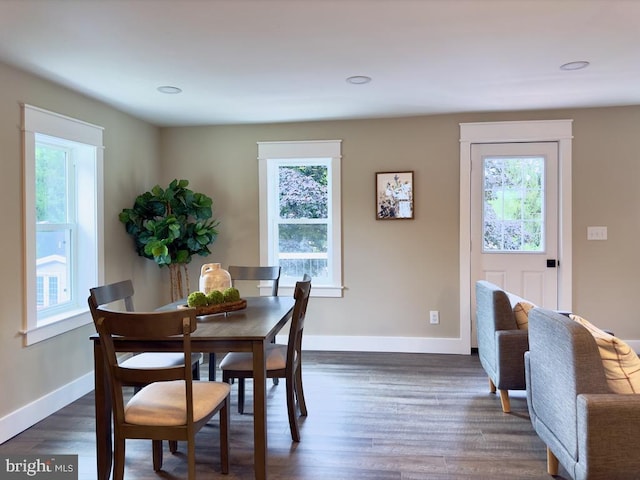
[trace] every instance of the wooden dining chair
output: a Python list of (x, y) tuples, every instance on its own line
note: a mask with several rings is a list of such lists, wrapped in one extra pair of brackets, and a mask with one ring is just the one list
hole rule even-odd
[[(238, 288), (239, 282), (256, 281), (271, 281), (271, 296), (278, 296), (279, 281), (281, 270), (281, 266), (239, 266), (233, 265), (228, 267), (228, 270), (234, 287)], [(215, 380), (216, 376), (216, 353), (209, 353), (209, 380)], [(277, 379), (274, 379), (274, 384), (277, 384)]]
[[(131, 279), (92, 288), (90, 290), (89, 306), (92, 313), (100, 306), (105, 306), (117, 302), (123, 302), (125, 311), (134, 312), (134, 307), (133, 302), (134, 288)], [(184, 359), (182, 352), (144, 352), (136, 354), (124, 361), (122, 365), (131, 368), (168, 367), (181, 365)], [(202, 353), (193, 353), (191, 359), (191, 363), (193, 371), (193, 378), (199, 381), (200, 377), (199, 365), (203, 357)], [(135, 391), (139, 390), (141, 386), (136, 386)]]
[[(139, 313), (107, 310), (99, 307), (95, 311), (94, 321), (102, 346), (103, 356), (110, 385), (113, 408), (114, 436), (114, 480), (122, 480), (124, 476), (126, 439), (151, 439), (153, 446), (153, 467), (156, 472), (162, 469), (162, 440), (187, 441), (188, 479), (195, 480), (195, 435), (218, 411), (220, 420), (220, 460), (222, 473), (229, 473), (229, 385), (223, 382), (193, 381), (189, 360), (191, 356), (191, 335), (197, 328), (195, 309), (185, 309), (162, 312)], [(162, 342), (177, 337), (181, 339), (183, 360), (181, 365), (172, 367), (130, 368), (118, 363), (114, 341), (116, 337), (119, 342), (134, 339), (139, 342)], [(123, 394), (123, 386), (132, 384), (146, 385), (126, 403)]]
[[(95, 319), (95, 312), (98, 307), (112, 304), (116, 302), (120, 302), (124, 304), (125, 311), (134, 312), (133, 298), (134, 290), (131, 279), (122, 281), (92, 288), (90, 290), (89, 304), (90, 310)], [(173, 367), (182, 365), (184, 361), (184, 355), (180, 352), (143, 352), (135, 354), (126, 360), (122, 361), (121, 366), (129, 368), (138, 368), (142, 369), (153, 368)], [(200, 380), (200, 363), (203, 357), (203, 353), (192, 353), (191, 358), (192, 374), (194, 379)], [(176, 441), (169, 441), (169, 446), (170, 452), (175, 453), (178, 447)], [(133, 385), (134, 393), (137, 393), (144, 385), (139, 384)]]
[(233, 265), (228, 267), (228, 271), (231, 277), (232, 283), (237, 288), (236, 281), (271, 281), (271, 296), (277, 296), (278, 294), (279, 282), (281, 270), (281, 266), (239, 266)]
[[(303, 391), (301, 366), (302, 360), (302, 352), (301, 348), (305, 317), (311, 288), (311, 278), (306, 274), (303, 280), (296, 283), (294, 293), (295, 303), (293, 311), (287, 345), (271, 344), (267, 346), (266, 358), (267, 378), (284, 378), (286, 385), (287, 408), (292, 439), (296, 442), (300, 442), (300, 435), (297, 420), (297, 408), (302, 416), (307, 416), (307, 409)], [(251, 352), (233, 352), (226, 355), (221, 362), (224, 382), (229, 382), (233, 379), (238, 379), (238, 409), (241, 414), (244, 410), (244, 379), (253, 378), (253, 360)]]

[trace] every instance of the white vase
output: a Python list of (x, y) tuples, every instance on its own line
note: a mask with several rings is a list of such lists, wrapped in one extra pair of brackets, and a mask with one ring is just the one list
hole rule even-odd
[(230, 275), (226, 270), (222, 269), (220, 263), (210, 263), (202, 265), (201, 269), (201, 273), (199, 281), (199, 291), (200, 291), (206, 294), (214, 290), (223, 291), (231, 286), (231, 279)]

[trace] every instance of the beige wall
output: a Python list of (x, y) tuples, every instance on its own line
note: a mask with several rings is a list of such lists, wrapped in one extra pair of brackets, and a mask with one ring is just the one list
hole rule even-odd
[[(2, 179), (3, 187), (0, 191), (0, 203), (5, 209), (0, 246), (3, 257), (0, 281), (0, 388), (0, 418), (92, 371), (92, 350), (88, 337), (96, 330), (90, 325), (24, 348), (21, 334), (23, 310), (22, 235), (22, 173), (20, 119), (20, 103), (26, 103), (93, 123), (104, 127), (105, 243), (106, 280), (111, 282), (131, 276), (139, 285), (158, 285), (157, 269), (152, 269), (132, 252), (131, 243), (117, 217), (120, 210), (131, 205), (135, 195), (153, 181), (157, 171), (158, 129), (76, 93), (0, 64), (0, 141), (2, 160)], [(138, 304), (150, 306), (159, 301), (153, 287), (139, 292)]]
[[(162, 129), (160, 150), (165, 181), (179, 176), (191, 179), (193, 187), (212, 196), (221, 222), (219, 238), (209, 259), (226, 265), (259, 262), (256, 141), (342, 139), (344, 285), (344, 299), (314, 299), (305, 335), (333, 335), (421, 337), (456, 337), (459, 329), (459, 122), (558, 119), (574, 119), (573, 166), (574, 310), (628, 339), (640, 340), (640, 322), (632, 317), (634, 293), (640, 285), (635, 273), (640, 266), (635, 240), (640, 234), (639, 196), (640, 163), (635, 152), (640, 129), (640, 107), (533, 112), (465, 114), (389, 119), (241, 126), (221, 126)], [(415, 221), (376, 221), (374, 217), (374, 172), (390, 170), (413, 170), (415, 174)], [(609, 227), (608, 242), (586, 242), (586, 226), (603, 224)], [(441, 325), (428, 324), (428, 310), (440, 310)], [(197, 258), (190, 272), (196, 277), (202, 260)]]
[[(620, 338), (640, 340), (640, 315), (635, 304), (640, 292), (640, 251), (637, 246), (640, 235), (640, 159), (638, 147), (640, 139), (640, 107), (579, 110), (574, 115), (573, 218), (574, 252), (573, 286), (575, 311), (603, 326), (609, 326)], [(586, 241), (586, 227), (598, 225), (608, 225), (608, 241)]]
[[(257, 141), (321, 139), (342, 139), (342, 178), (344, 273), (345, 297), (338, 299), (314, 298), (312, 320), (307, 323), (304, 335), (413, 336), (453, 337), (458, 335), (458, 255), (457, 244), (458, 192), (456, 187), (458, 180), (458, 146), (453, 119), (419, 118), (270, 125), (162, 129), (162, 170), (167, 179), (183, 176), (191, 178), (193, 187), (212, 196), (221, 222), (219, 240), (214, 244), (212, 258), (224, 265), (259, 263)], [(414, 221), (375, 221), (374, 171), (414, 170), (416, 204)], [(430, 326), (427, 321), (429, 309), (440, 310), (442, 322), (438, 327)], [(191, 273), (197, 275), (196, 265)]]
[[(137, 257), (116, 215), (144, 190), (175, 178), (189, 178), (192, 188), (213, 197), (221, 231), (210, 258), (196, 258), (190, 269), (193, 289), (202, 262), (257, 263), (259, 259), (258, 240), (257, 141), (331, 139), (343, 139), (342, 187), (343, 202), (344, 298), (314, 300), (310, 306), (306, 335), (454, 337), (459, 334), (458, 236), (459, 200), (459, 122), (574, 118), (573, 168), (574, 310), (628, 339), (640, 340), (640, 326), (634, 306), (639, 283), (640, 257), (635, 249), (640, 232), (640, 191), (637, 187), (640, 174), (636, 143), (640, 135), (640, 107), (531, 112), (442, 115), (409, 118), (264, 125), (173, 128), (158, 129), (83, 96), (0, 64), (0, 136), (4, 184), (0, 200), (7, 207), (0, 244), (4, 257), (0, 289), (0, 418), (91, 371), (92, 365), (90, 343), (87, 339), (94, 329), (89, 326), (26, 348), (18, 332), (22, 325), (22, 269), (20, 124), (20, 101), (105, 126), (105, 253), (107, 282), (132, 277), (137, 286), (136, 307), (150, 308), (169, 299), (168, 276), (151, 262)], [(397, 169), (415, 171), (416, 208), (414, 221), (376, 221), (374, 215), (374, 172)], [(586, 242), (587, 225), (608, 225), (609, 241)], [(441, 326), (428, 325), (428, 310), (440, 310)]]

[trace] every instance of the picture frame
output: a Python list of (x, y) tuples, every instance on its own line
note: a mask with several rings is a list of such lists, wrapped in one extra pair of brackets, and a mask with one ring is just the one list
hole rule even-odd
[(405, 220), (414, 218), (414, 188), (413, 171), (397, 171), (393, 172), (376, 172), (375, 177), (376, 207), (376, 220)]

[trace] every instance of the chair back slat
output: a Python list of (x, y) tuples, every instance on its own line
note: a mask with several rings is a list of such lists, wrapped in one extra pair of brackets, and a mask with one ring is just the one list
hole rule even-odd
[[(113, 335), (117, 335), (132, 338), (138, 338), (146, 340), (151, 340), (181, 335), (183, 334), (183, 328), (182, 323), (178, 320), (192, 316), (195, 318), (195, 309), (188, 308), (173, 310), (150, 312), (126, 312), (113, 310), (102, 307), (98, 307), (97, 312), (99, 316), (108, 319), (110, 332)], [(192, 330), (188, 333), (192, 333), (196, 327), (195, 323)]]
[(161, 370), (152, 369), (130, 368), (119, 366), (115, 371), (119, 381), (124, 385), (136, 385), (143, 386), (155, 382), (163, 381), (180, 380), (184, 379), (184, 367), (180, 366), (172, 367), (166, 367)]
[(133, 301), (134, 289), (131, 279), (118, 282), (93, 288), (90, 289), (91, 300), (96, 307), (109, 304), (120, 300), (124, 301), (125, 310), (130, 312), (134, 311)]
[(244, 281), (251, 280), (268, 281), (272, 281), (272, 289), (271, 296), (277, 296), (278, 294), (279, 282), (281, 270), (281, 266), (238, 266), (234, 265), (227, 268), (235, 287), (235, 281)]

